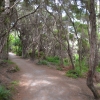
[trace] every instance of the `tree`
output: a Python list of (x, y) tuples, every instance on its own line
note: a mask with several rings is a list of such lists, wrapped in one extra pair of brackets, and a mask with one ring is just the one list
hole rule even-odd
[(89, 87), (93, 94), (96, 99), (98, 99), (100, 97), (98, 92), (94, 86), (93, 83), (93, 77), (95, 73), (95, 71), (97, 64), (97, 58), (96, 60), (97, 56), (97, 41), (96, 26), (96, 20), (95, 5), (95, 1), (94, 0), (90, 0), (89, 2), (90, 6), (89, 12), (90, 14), (89, 19), (90, 17), (90, 30), (89, 37), (90, 49), (89, 64), (89, 69), (87, 79), (87, 86)]

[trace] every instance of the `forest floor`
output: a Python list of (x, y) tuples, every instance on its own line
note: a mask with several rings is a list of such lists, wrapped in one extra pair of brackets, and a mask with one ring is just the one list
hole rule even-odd
[(16, 75), (15, 80), (17, 80), (19, 81), (19, 85), (17, 89), (19, 91), (15, 94), (14, 99), (15, 100), (94, 100), (91, 92), (86, 85), (86, 79), (83, 78), (73, 79), (65, 76), (65, 73), (63, 71), (59, 71), (45, 66), (39, 65), (37, 65), (33, 62), (29, 60), (25, 59), (23, 59), (17, 56), (12, 53), (10, 53), (9, 56), (10, 59), (19, 66), (20, 70)]

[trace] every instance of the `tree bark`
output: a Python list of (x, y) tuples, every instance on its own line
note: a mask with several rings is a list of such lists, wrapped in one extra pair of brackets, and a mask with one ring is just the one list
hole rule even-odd
[(35, 50), (36, 52), (35, 48), (36, 46), (34, 43), (32, 47), (32, 52), (30, 56), (32, 61), (33, 60), (35, 59)]
[(90, 40), (89, 38), (90, 47), (90, 51), (89, 64), (89, 69), (87, 79), (87, 85), (92, 92), (95, 98), (98, 99), (100, 97), (98, 92), (94, 86), (93, 83), (93, 78), (95, 71), (95, 69), (97, 65), (95, 64), (97, 64), (96, 61), (97, 51), (96, 53), (97, 49), (97, 40), (96, 36), (97, 38), (96, 31), (96, 18), (95, 9), (95, 5), (94, 0), (90, 0), (90, 9), (89, 10), (90, 14), (89, 19), (90, 17), (90, 31), (89, 36)]

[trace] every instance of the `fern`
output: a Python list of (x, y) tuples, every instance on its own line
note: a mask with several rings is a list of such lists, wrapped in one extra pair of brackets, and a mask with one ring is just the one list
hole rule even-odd
[(7, 90), (4, 86), (0, 86), (0, 100), (9, 100), (9, 99), (11, 95), (10, 90)]

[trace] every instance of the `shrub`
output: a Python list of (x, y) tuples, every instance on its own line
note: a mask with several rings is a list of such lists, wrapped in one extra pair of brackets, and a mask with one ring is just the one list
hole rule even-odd
[(15, 53), (17, 54), (15, 55), (21, 56), (22, 54), (22, 48), (21, 47), (17, 47), (17, 49)]
[(99, 72), (100, 72), (100, 67), (97, 66), (96, 71)]
[(5, 63), (13, 64), (15, 63), (9, 60), (3, 60)]
[(66, 76), (74, 78), (77, 78), (81, 76), (81, 73), (77, 70), (70, 70), (66, 72)]
[(59, 57), (55, 56), (56, 57), (49, 56), (51, 57), (46, 57), (46, 60), (50, 62), (56, 62), (60, 60)]
[(10, 96), (11, 96), (10, 90), (8, 90), (3, 86), (0, 85), (0, 100), (10, 100)]
[(83, 61), (82, 59), (79, 66), (79, 61), (78, 57), (76, 57), (75, 64), (75, 70), (80, 71), (80, 72), (82, 75), (88, 71), (87, 59), (84, 57)]
[(69, 64), (68, 59), (66, 58), (63, 60), (64, 66), (68, 66)]
[(48, 62), (45, 60), (38, 60), (40, 61), (36, 64), (41, 65), (48, 65)]
[(57, 67), (57, 71), (58, 70), (62, 71), (62, 68), (61, 67)]
[(79, 64), (79, 60), (77, 55), (75, 58), (75, 70), (70, 70), (67, 72), (66, 73), (67, 76), (74, 78), (76, 78), (84, 76), (84, 74), (88, 71), (88, 67), (86, 62), (86, 58), (84, 58), (80, 63), (80, 67)]
[(14, 85), (18, 85), (19, 83), (19, 81), (12, 81), (11, 84)]
[(53, 64), (59, 65), (60, 64), (60, 60), (59, 57), (55, 56), (56, 57), (49, 56), (51, 57), (46, 57), (46, 59), (47, 61), (52, 63)]
[(20, 69), (17, 65), (16, 65), (14, 69), (16, 72), (21, 70)]

